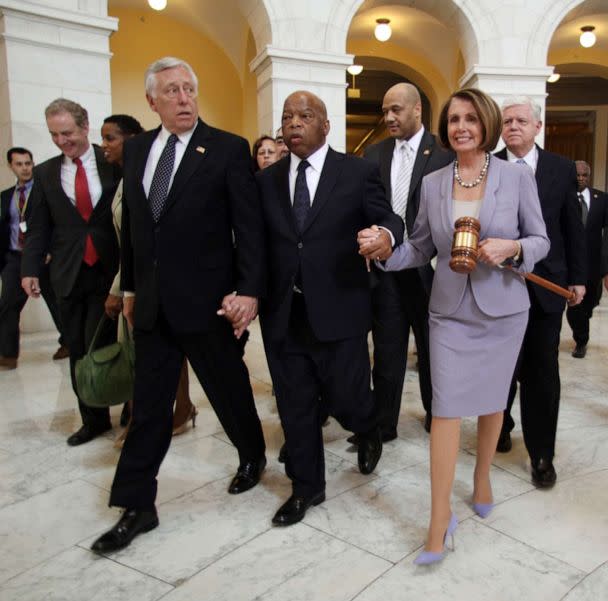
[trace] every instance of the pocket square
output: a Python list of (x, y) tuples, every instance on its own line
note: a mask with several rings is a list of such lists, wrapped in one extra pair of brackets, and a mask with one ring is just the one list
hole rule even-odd
[(196, 151), (202, 154), (204, 154), (206, 151), (205, 147), (199, 146), (196, 149)]

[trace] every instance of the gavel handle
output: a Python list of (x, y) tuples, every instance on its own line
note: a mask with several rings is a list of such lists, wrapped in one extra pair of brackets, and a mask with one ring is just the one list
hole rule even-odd
[(530, 272), (521, 274), (524, 278), (548, 290), (565, 298), (566, 300), (571, 301), (575, 300), (576, 296), (574, 292), (560, 286), (552, 282), (533, 273)]
[(576, 297), (575, 293), (552, 282), (533, 273), (525, 273), (524, 278), (563, 297), (569, 301), (574, 301)]

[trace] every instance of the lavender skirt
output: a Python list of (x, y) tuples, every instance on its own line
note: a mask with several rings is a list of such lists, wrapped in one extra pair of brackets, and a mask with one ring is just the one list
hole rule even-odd
[(501, 317), (490, 317), (482, 312), (475, 301), (469, 282), (460, 306), (454, 314), (447, 316), (430, 312), (429, 317), (431, 374), (433, 394), (432, 405), (432, 415), (440, 417), (459, 417), (484, 415), (503, 411), (506, 407), (509, 389), (528, 319), (528, 310)]

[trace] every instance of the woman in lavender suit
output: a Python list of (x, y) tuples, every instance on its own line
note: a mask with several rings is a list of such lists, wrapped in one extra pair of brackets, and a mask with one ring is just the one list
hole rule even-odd
[[(429, 305), (431, 372), (433, 388), (431, 442), (431, 516), (426, 547), (414, 562), (423, 565), (443, 559), (446, 536), (453, 534), (458, 522), (449, 507), (459, 444), (461, 416), (478, 416), (477, 458), (474, 475), (473, 504), (476, 512), (484, 518), (493, 507), (490, 471), (513, 373), (527, 323), (529, 300), (526, 284), (517, 272), (529, 272), (548, 252), (549, 246), (533, 173), (527, 166), (512, 164), (489, 155), (489, 151), (497, 145), (502, 125), (501, 111), (490, 97), (477, 89), (464, 89), (452, 94), (442, 109), (439, 126), (440, 142), (456, 152), (456, 162), (425, 177), (422, 184), (420, 209), (411, 238), (397, 248), (381, 268), (392, 271), (424, 265), (437, 253), (437, 265)], [(449, 267), (455, 220), (463, 216), (475, 216), (481, 223), (479, 257), (476, 269), (468, 275), (454, 272)], [(359, 233), (359, 243), (363, 247), (375, 233), (370, 228)], [(498, 268), (504, 261), (513, 266), (514, 271)]]

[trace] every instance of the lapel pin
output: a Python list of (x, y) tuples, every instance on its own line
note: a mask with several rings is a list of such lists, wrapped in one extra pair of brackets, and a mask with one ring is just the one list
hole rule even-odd
[(429, 149), (425, 149), (423, 152), (424, 155), (428, 155), (430, 154), (430, 150)]
[(199, 146), (196, 149), (196, 151), (202, 154), (204, 154), (206, 151), (205, 147)]

